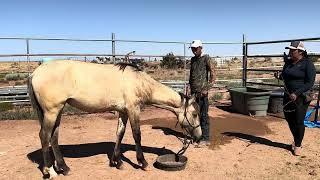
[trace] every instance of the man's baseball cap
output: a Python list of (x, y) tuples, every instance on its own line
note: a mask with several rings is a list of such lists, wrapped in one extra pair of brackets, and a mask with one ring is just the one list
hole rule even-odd
[(306, 50), (302, 41), (292, 41), (290, 45), (290, 46), (285, 47), (285, 49), (291, 49), (296, 50), (296, 49), (304, 51), (306, 51)]
[(190, 47), (194, 47), (194, 48), (198, 47), (202, 47), (202, 44), (201, 40), (193, 40)]

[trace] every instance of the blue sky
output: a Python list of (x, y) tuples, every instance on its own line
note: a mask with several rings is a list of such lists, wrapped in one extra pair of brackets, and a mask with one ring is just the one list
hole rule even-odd
[[(94, 0), (2, 0), (0, 8), (0, 37), (72, 38), (85, 39), (111, 39), (111, 32), (115, 33), (116, 39), (139, 40), (172, 41), (190, 41), (194, 39), (200, 39), (206, 42), (236, 41), (234, 42), (242, 42), (242, 34), (246, 34), (248, 41), (256, 41), (316, 37), (320, 37), (319, 11), (320, 1), (314, 0), (297, 1), (293, 0), (240, 0), (223, 0), (219, 1), (211, 0), (199, 0), (195, 1), (183, 0), (163, 0), (159, 1), (145, 0), (120, 0), (114, 1)], [(57, 42), (35, 41), (31, 44), (31, 53), (111, 53), (111, 43)], [(183, 55), (183, 45), (177, 45), (135, 43), (117, 43), (116, 52), (122, 54), (134, 50), (139, 54), (147, 54), (164, 55), (169, 52), (179, 55)], [(204, 48), (211, 55), (241, 55), (241, 45), (209, 45)], [(0, 40), (0, 54), (25, 53), (25, 42), (17, 41)], [(252, 53), (281, 53), (285, 44), (257, 46), (248, 49)], [(318, 43), (310, 43), (306, 45), (310, 51), (319, 52), (320, 42)], [(191, 54), (187, 48), (187, 55)]]

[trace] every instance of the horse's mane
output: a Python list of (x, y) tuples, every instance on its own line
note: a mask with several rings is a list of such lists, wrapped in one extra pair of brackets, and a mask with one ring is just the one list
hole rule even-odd
[(124, 71), (127, 66), (133, 67), (135, 71), (142, 71), (142, 70), (138, 65), (133, 63), (132, 63), (121, 62), (117, 63), (114, 65), (119, 67), (119, 71), (120, 70)]

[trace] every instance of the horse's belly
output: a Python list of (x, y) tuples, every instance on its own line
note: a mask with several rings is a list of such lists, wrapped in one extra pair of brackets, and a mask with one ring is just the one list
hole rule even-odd
[(102, 99), (98, 100), (97, 99), (93, 100), (75, 99), (68, 99), (67, 102), (70, 105), (79, 109), (83, 111), (90, 112), (102, 112), (114, 110), (120, 110), (124, 108), (123, 103), (108, 101)]

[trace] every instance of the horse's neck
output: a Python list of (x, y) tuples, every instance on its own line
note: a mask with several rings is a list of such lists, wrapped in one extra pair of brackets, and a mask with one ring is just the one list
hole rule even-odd
[(179, 94), (177, 92), (170, 88), (158, 82), (155, 82), (152, 88), (152, 92), (151, 103), (155, 104), (172, 106), (173, 107), (180, 107), (181, 103), (181, 98)]

